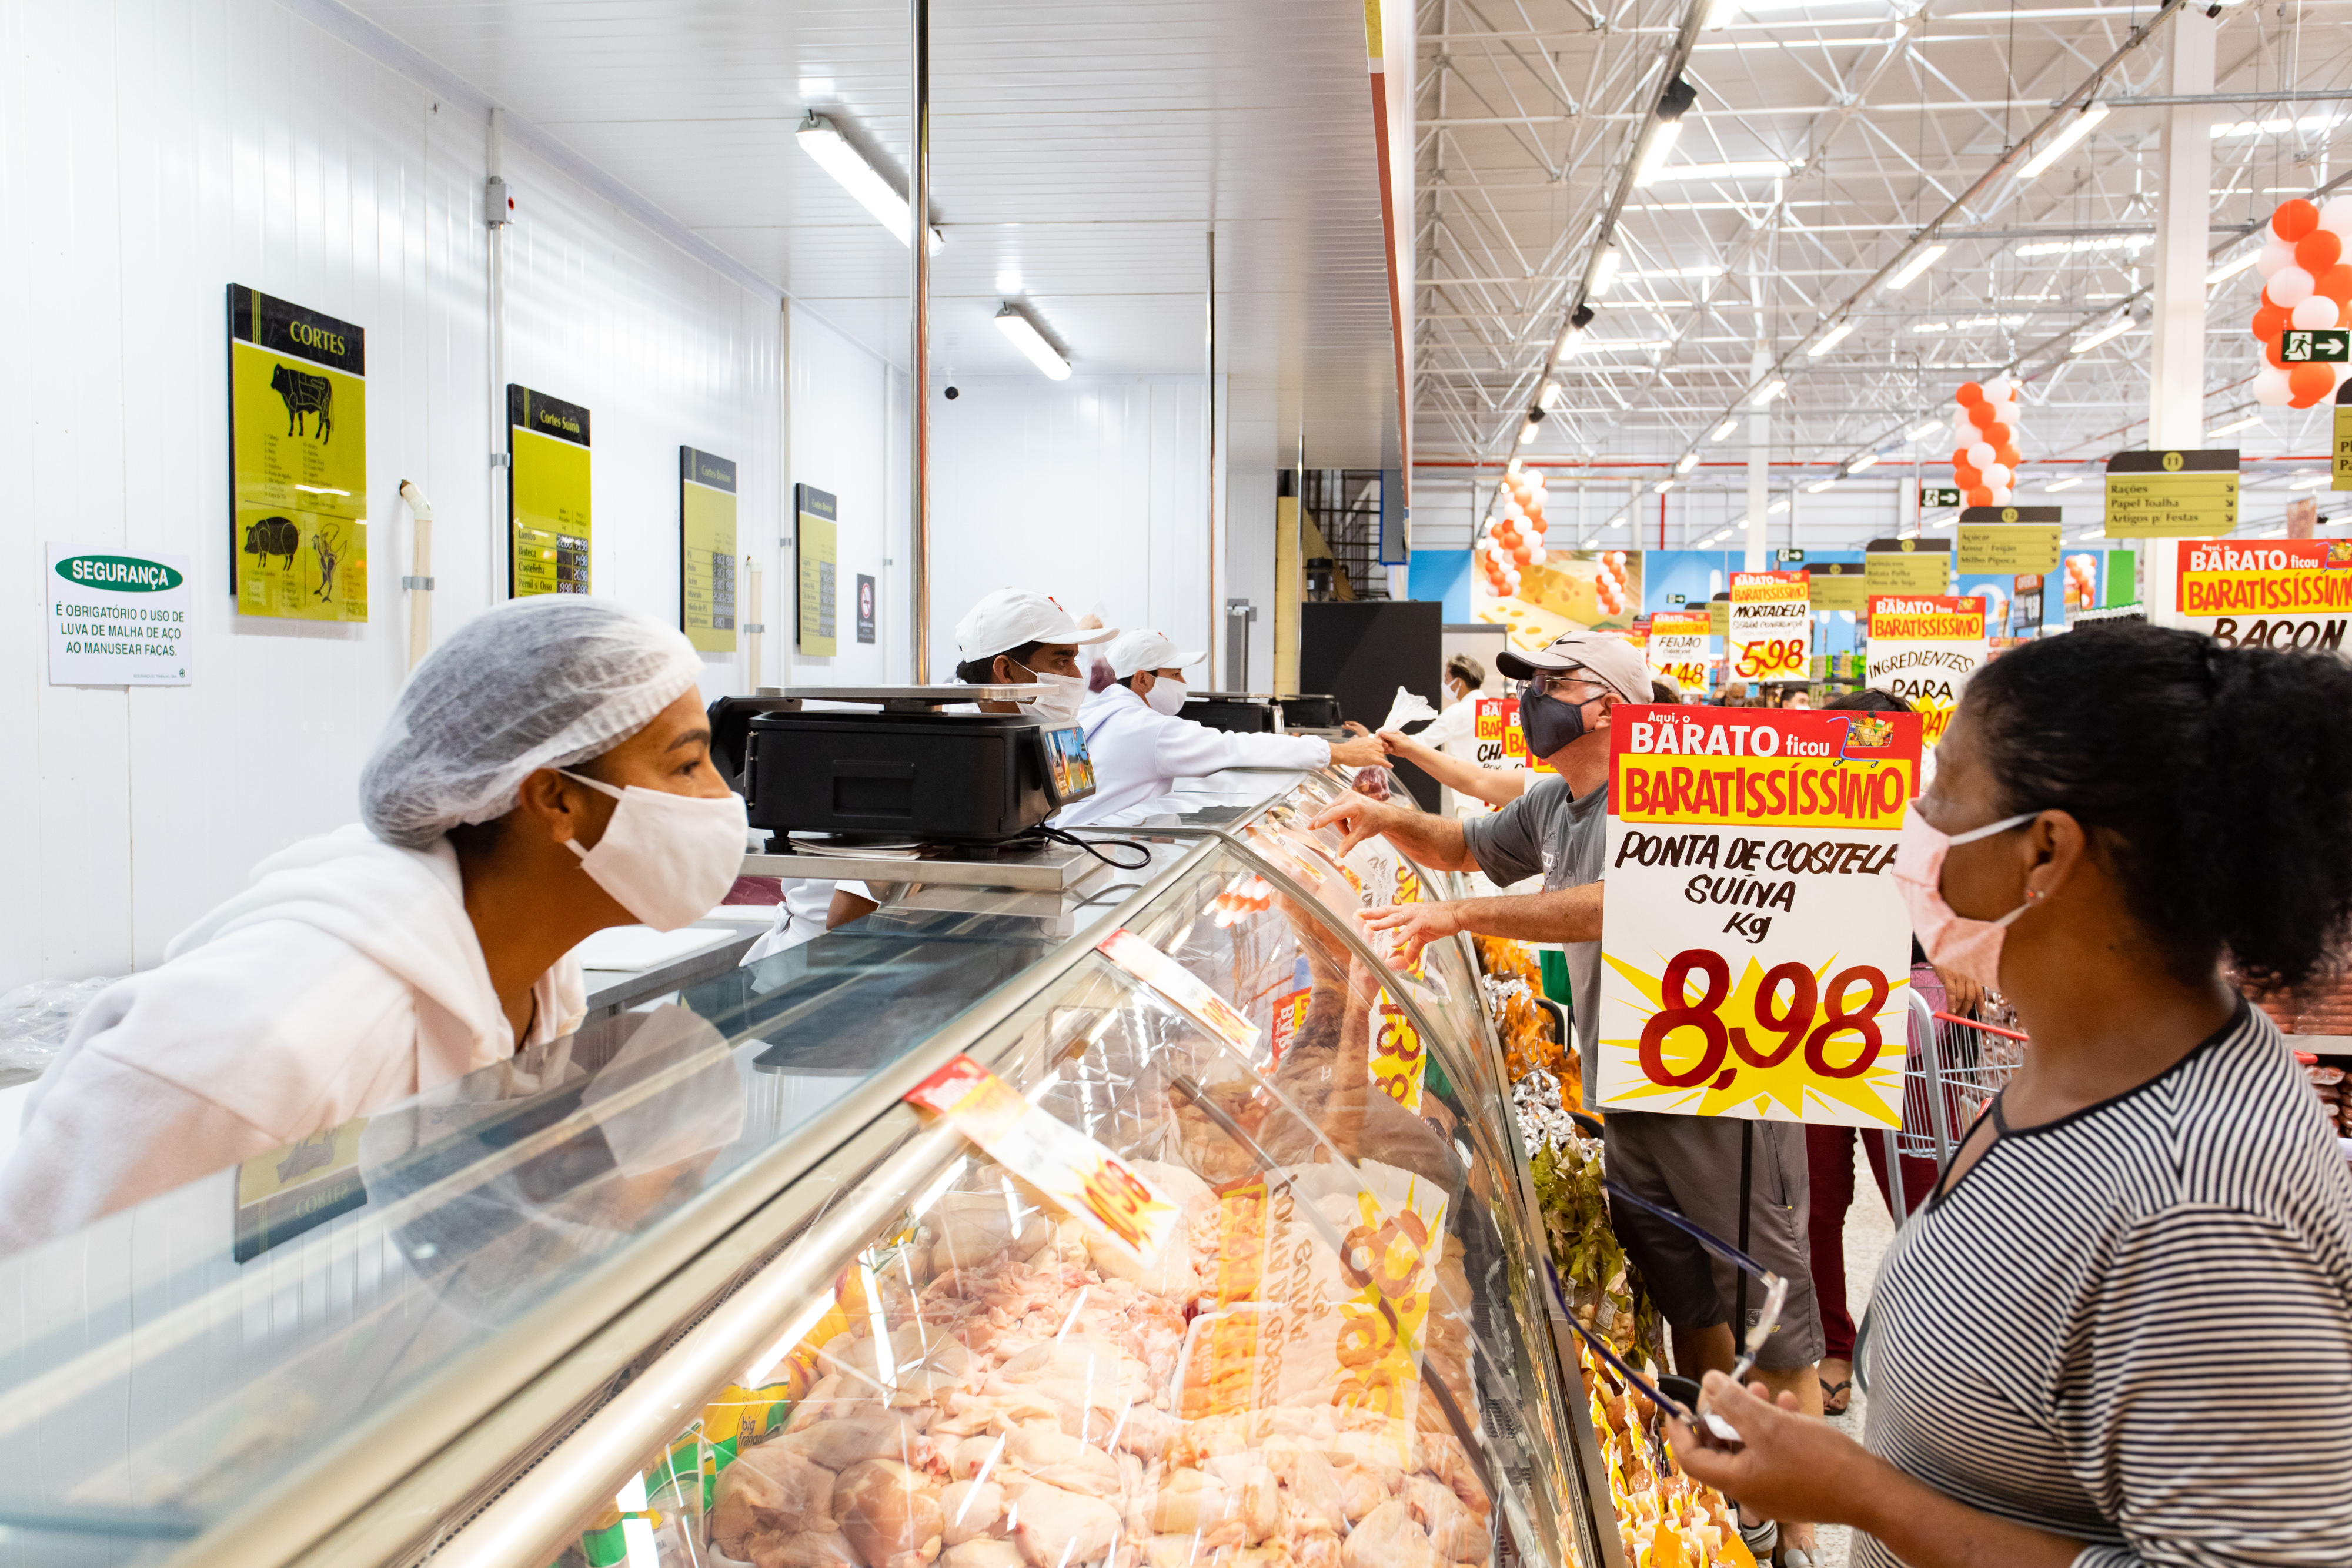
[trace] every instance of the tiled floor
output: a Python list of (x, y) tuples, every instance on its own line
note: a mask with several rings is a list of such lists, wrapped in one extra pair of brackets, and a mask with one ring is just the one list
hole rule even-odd
[[(1849, 1309), (1858, 1323), (1864, 1310), (1883, 1257), (1895, 1234), (1891, 1218), (1857, 1139), (1853, 1145), (1858, 1167), (1854, 1185), (1855, 1197), (1848, 1211), (1844, 1234)], [(1825, 1527), (1820, 1531), (1816, 1568), (1849, 1568), (1850, 1531), (1841, 1527)], [(1858, 1439), (1862, 1432), (1864, 1400), (1857, 1388), (1845, 1416), (1833, 1418), (1834, 1424)]]

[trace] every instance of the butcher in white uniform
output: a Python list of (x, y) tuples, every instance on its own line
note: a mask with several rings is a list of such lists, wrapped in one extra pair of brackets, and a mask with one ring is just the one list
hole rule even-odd
[(1097, 780), (1097, 794), (1066, 808), (1056, 820), (1061, 826), (1118, 823), (1126, 813), (1167, 793), (1177, 779), (1232, 768), (1287, 768), (1312, 770), (1332, 762), (1359, 767), (1382, 763), (1385, 754), (1378, 738), (1363, 735), (1336, 744), (1318, 737), (1226, 732), (1177, 716), (1187, 697), (1183, 670), (1202, 661), (1206, 653), (1180, 652), (1171, 639), (1155, 631), (1133, 631), (1114, 639), (1105, 652), (1116, 682), (1087, 699), (1078, 716)]
[(697, 652), (680, 632), (603, 600), (565, 595), (510, 601), (463, 625), (413, 674), (359, 782), (362, 824), (294, 844), (257, 865), (247, 886), (174, 939), (162, 966), (122, 979), (92, 1002), (29, 1099), (21, 1141), (0, 1176), (0, 1251), (19, 1249), (407, 1098), (572, 1031), (584, 1012), (584, 985), (572, 949), (597, 929), (639, 923), (671, 931), (702, 917), (731, 886), (746, 846), (745, 810), (710, 762)]

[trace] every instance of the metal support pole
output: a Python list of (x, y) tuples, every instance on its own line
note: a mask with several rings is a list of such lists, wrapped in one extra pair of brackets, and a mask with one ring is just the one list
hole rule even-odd
[(914, 685), (927, 685), (929, 679), (930, 580), (928, 466), (929, 265), (929, 0), (910, 0), (911, 57), (911, 102), (908, 208), (911, 278), (910, 366), (910, 467), (911, 591)]
[(1216, 670), (1220, 558), (1218, 486), (1217, 483), (1216, 288), (1216, 237), (1213, 225), (1206, 233), (1205, 350), (1205, 420), (1207, 438), (1207, 614), (1208, 646), (1211, 661), (1209, 689), (1219, 690)]
[[(2177, 103), (2163, 109), (2158, 156), (2158, 194), (2154, 269), (2147, 445), (2150, 450), (2199, 448), (2203, 438), (2206, 277), (2209, 267), (2212, 108)], [(2215, 21), (2200, 9), (2182, 7), (2170, 17), (2163, 78), (2166, 95), (2192, 97), (2211, 92), (2215, 71)], [(2152, 622), (2173, 624), (2177, 553), (2171, 540), (2150, 540), (2142, 554), (2141, 598)]]
[[(1754, 573), (1766, 570), (1766, 536), (1768, 528), (1769, 437), (1771, 417), (1769, 410), (1751, 410), (1748, 417), (1747, 487), (1747, 525), (1742, 570)], [(1751, 357), (1751, 378), (1759, 376), (1770, 364), (1771, 353), (1762, 335), (1759, 315), (1759, 337)]]

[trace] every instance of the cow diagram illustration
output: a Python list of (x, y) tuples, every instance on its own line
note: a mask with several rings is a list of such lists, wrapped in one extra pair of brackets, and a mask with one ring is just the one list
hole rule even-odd
[(322, 444), (331, 440), (333, 385), (328, 377), (299, 371), (279, 362), (273, 371), (269, 386), (281, 397), (289, 417), (289, 436), (306, 434), (306, 416), (316, 414), (316, 439)]
[(300, 532), (292, 519), (280, 516), (272, 516), (249, 523), (242, 552), (257, 555), (258, 565), (267, 565), (270, 558), (283, 555), (285, 567), (290, 569), (300, 544)]

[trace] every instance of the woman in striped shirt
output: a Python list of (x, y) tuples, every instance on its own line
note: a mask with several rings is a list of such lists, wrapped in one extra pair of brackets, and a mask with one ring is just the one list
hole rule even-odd
[(1895, 1242), (1862, 1332), (1855, 1373), (1869, 1403), (1863, 1445), (1710, 1374), (1708, 1395), (1743, 1442), (1714, 1448), (1675, 1428), (1688, 1470), (1760, 1514), (1854, 1525), (1857, 1563), (1932, 1568), (2352, 1563), (2352, 1176), (2303, 1073), (2273, 1025), (2223, 976), (2223, 961), (2255, 986), (2292, 987), (2336, 959), (2352, 918), (2352, 665), (2331, 655), (2226, 647), (2189, 632), (2118, 625), (2081, 631), (2011, 651), (1974, 675), (1893, 867), (1931, 959), (2004, 992), (2033, 1041), (2013, 1082), (1967, 1134), (1929, 1204)]

